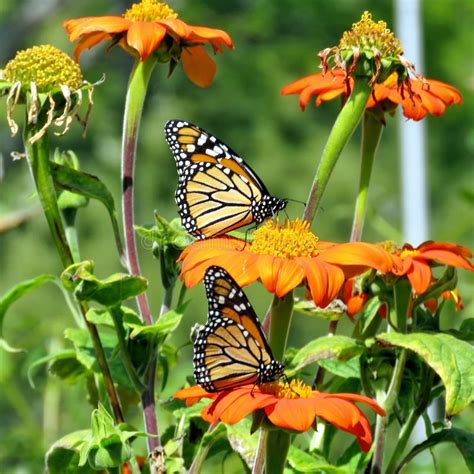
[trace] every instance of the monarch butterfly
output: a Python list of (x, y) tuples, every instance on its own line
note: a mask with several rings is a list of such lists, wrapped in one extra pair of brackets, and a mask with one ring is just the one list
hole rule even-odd
[(194, 344), (194, 374), (197, 384), (209, 392), (216, 392), (249, 384), (261, 384), (277, 380), (283, 373), (284, 365), (274, 359), (256, 314), (242, 290), (234, 280), (222, 267), (212, 266), (207, 269), (204, 280), (208, 301), (209, 314), (207, 323), (199, 332)]
[(258, 224), (286, 207), (288, 201), (271, 196), (263, 183), (253, 170), (241, 158), (219, 139), (197, 126), (181, 120), (171, 120), (165, 124), (165, 138), (175, 158), (178, 175), (178, 184), (175, 197), (182, 223), (186, 230), (199, 239), (225, 234), (234, 229), (253, 223)]

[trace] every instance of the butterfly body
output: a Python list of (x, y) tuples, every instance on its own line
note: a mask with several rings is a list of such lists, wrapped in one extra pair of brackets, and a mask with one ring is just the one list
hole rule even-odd
[(168, 121), (165, 127), (165, 136), (176, 162), (178, 177), (178, 185), (175, 196), (183, 226), (190, 233), (200, 239), (221, 235), (240, 227), (254, 223), (258, 225), (266, 219), (286, 207), (287, 201), (271, 196), (263, 183), (253, 170), (233, 150), (218, 139), (199, 127), (188, 122), (177, 120)]
[(197, 383), (209, 392), (216, 392), (249, 384), (261, 384), (277, 380), (283, 373), (284, 365), (274, 359), (254, 310), (241, 289), (228, 273), (220, 267), (212, 266), (207, 271), (204, 281), (208, 298), (209, 314), (207, 323), (199, 332), (194, 345), (194, 375)]

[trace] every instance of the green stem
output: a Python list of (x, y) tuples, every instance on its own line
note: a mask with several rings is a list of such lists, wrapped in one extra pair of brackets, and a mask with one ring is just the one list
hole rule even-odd
[[(202, 466), (212, 445), (220, 438), (220, 436), (203, 446), (202, 443), (199, 447), (198, 451), (195, 456), (188, 472), (188, 474), (198, 474), (201, 472)], [(217, 426), (220, 422), (215, 422), (210, 425), (206, 433), (211, 433)]]
[(123, 326), (123, 314), (119, 304), (109, 308), (115, 327), (119, 345), (121, 354), (121, 358), (128, 376), (138, 394), (141, 394), (145, 389), (144, 385), (137, 374), (132, 362), (126, 341), (126, 333)]
[(262, 474), (264, 470), (266, 449), (268, 436), (268, 430), (261, 429), (259, 433), (259, 438), (253, 467), (252, 468), (252, 474)]
[[(121, 172), (122, 186), (122, 213), (126, 255), (129, 272), (133, 275), (141, 275), (135, 239), (134, 220), (134, 174), (138, 136), (143, 107), (150, 78), (156, 63), (156, 58), (152, 55), (145, 61), (137, 60), (131, 73), (127, 91), (124, 115), (122, 142)], [(147, 438), (148, 450), (150, 454), (161, 445), (158, 436), (158, 425), (155, 406), (155, 372), (156, 358), (154, 358), (146, 375), (146, 388), (141, 397), (146, 432), (152, 435)], [(147, 325), (152, 325), (153, 321), (146, 293), (143, 293), (137, 297), (137, 304), (141, 318)]]
[(372, 170), (375, 155), (382, 135), (383, 125), (381, 121), (373, 114), (366, 111), (364, 115), (362, 130), (361, 157), (360, 179), (359, 184), (359, 190), (356, 202), (351, 237), (351, 241), (360, 241), (361, 239), (366, 212), (367, 202), (367, 197)]
[(362, 117), (372, 89), (368, 84), (369, 78), (358, 77), (356, 81), (352, 92), (338, 116), (331, 131), (324, 149), (321, 158), (307, 201), (306, 207), (304, 212), (303, 219), (312, 222), (320, 203), (327, 184), (333, 169), (344, 147), (354, 132)]
[[(269, 342), (274, 358), (281, 361), (284, 355), (292, 317), (294, 300), (292, 292), (291, 292), (281, 299), (275, 296), (273, 300), (269, 334)], [(290, 444), (290, 435), (284, 431), (278, 430), (269, 431), (267, 439), (266, 459), (265, 463), (266, 467), (266, 474), (279, 474), (283, 473)]]
[(400, 432), (399, 439), (396, 445), (386, 471), (387, 474), (391, 474), (397, 472), (397, 464), (400, 457), (403, 453), (411, 436), (413, 429), (420, 416), (424, 413), (429, 404), (432, 385), (434, 377), (434, 372), (426, 366), (424, 368), (425, 372), (422, 378), (422, 382), (420, 385), (420, 392), (418, 401), (415, 407), (409, 415)]
[[(43, 210), (54, 242), (64, 269), (74, 263), (73, 256), (68, 243), (57, 202), (57, 198), (51, 172), (50, 165), (48, 137), (47, 132), (36, 143), (31, 143), (30, 138), (42, 127), (42, 121), (34, 126), (26, 125), (24, 129), (24, 144), (29, 164)], [(101, 370), (114, 415), (117, 422), (123, 422), (124, 420), (119, 401), (108, 365), (103, 347), (96, 327), (87, 320), (86, 315), (89, 308), (82, 302), (79, 306), (93, 344), (98, 364)]]
[(399, 392), (402, 380), (408, 353), (406, 349), (402, 349), (396, 362), (391, 381), (385, 399), (381, 404), (386, 412), (386, 417), (377, 416), (375, 434), (374, 438), (375, 442), (374, 454), (371, 467), (370, 474), (380, 474), (382, 471), (386, 435), (389, 419), (391, 413)]

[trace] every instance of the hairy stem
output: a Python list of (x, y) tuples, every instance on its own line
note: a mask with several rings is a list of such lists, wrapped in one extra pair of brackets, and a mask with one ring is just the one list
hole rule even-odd
[(303, 219), (312, 222), (320, 205), (322, 197), (334, 167), (344, 147), (354, 132), (362, 117), (372, 89), (368, 84), (368, 78), (358, 77), (356, 81), (352, 92), (338, 116), (331, 131), (322, 154), (320, 162), (308, 197)]
[(371, 113), (366, 111), (364, 115), (362, 133), (360, 174), (359, 189), (356, 201), (351, 236), (351, 241), (360, 241), (361, 239), (367, 206), (367, 197), (375, 155), (382, 135), (383, 125), (379, 119)]
[[(50, 169), (49, 146), (47, 133), (35, 143), (30, 143), (30, 138), (40, 129), (41, 125), (39, 122), (36, 126), (26, 125), (24, 131), (24, 143), (27, 154), (28, 161), (38, 194), (52, 237), (64, 269), (74, 263), (73, 256), (69, 246), (57, 202), (57, 197)], [(96, 326), (88, 321), (86, 317), (88, 306), (84, 303), (80, 303), (79, 307), (92, 341), (98, 364), (103, 376), (104, 382), (116, 421), (123, 422), (124, 420), (119, 400), (115, 388), (102, 344)]]

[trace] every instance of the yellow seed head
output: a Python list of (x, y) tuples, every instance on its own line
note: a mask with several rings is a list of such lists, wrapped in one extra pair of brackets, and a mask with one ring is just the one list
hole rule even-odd
[(251, 249), (254, 253), (288, 258), (295, 257), (310, 257), (315, 256), (319, 253), (318, 248), (318, 237), (310, 231), (308, 222), (297, 219), (293, 221), (286, 220), (283, 225), (270, 220), (267, 221), (255, 231)]
[(35, 82), (38, 92), (42, 93), (46, 93), (61, 85), (66, 85), (72, 90), (76, 90), (80, 88), (83, 81), (83, 77), (79, 65), (65, 53), (58, 49), (50, 45), (42, 45), (19, 51), (16, 55), (6, 66), (4, 70), (4, 78), (12, 83), (19, 81), (22, 85), (29, 86), (30, 82)]
[(155, 0), (143, 0), (139, 3), (135, 3), (122, 15), (127, 19), (133, 21), (138, 21), (149, 22), (170, 19), (174, 19), (178, 17), (177, 13), (166, 4)]
[(358, 48), (361, 50), (371, 50), (375, 49), (379, 51), (383, 57), (397, 57), (403, 53), (400, 42), (388, 28), (386, 22), (383, 21), (373, 22), (371, 13), (365, 11), (362, 16), (360, 21), (353, 24), (351, 30), (344, 32), (339, 45), (340, 49), (349, 49)]

